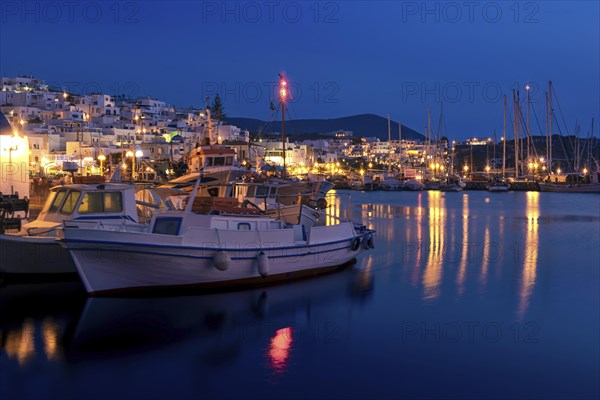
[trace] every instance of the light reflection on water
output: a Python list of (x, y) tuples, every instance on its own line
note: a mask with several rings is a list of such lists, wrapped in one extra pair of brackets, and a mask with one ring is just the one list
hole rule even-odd
[[(376, 231), (375, 250), (362, 254), (354, 267), (331, 275), (292, 284), (221, 294), (163, 298), (85, 299), (78, 291), (54, 290), (43, 296), (38, 288), (10, 286), (0, 287), (0, 310), (12, 310), (12, 315), (0, 314), (0, 393), (9, 398), (84, 398), (151, 397), (166, 393), (175, 398), (222, 397), (280, 398), (287, 397), (352, 398), (447, 397), (449, 393), (462, 397), (543, 397), (598, 398), (598, 292), (599, 197), (525, 193), (431, 193), (351, 193), (353, 205), (349, 206), (347, 193), (338, 193), (329, 200), (331, 214), (338, 218), (353, 218)], [(88, 385), (107, 373), (115, 380), (112, 385)], [(490, 325), (502, 334), (499, 340), (491, 339), (481, 328)], [(31, 308), (19, 307), (34, 292), (38, 306)], [(44, 376), (53, 376), (37, 389), (27, 381), (42, 381)], [(63, 299), (44, 309), (38, 308), (56, 298), (62, 292)], [(475, 330), (449, 336), (468, 324)]]
[(539, 192), (526, 192), (526, 209), (527, 223), (524, 247), (522, 275), (521, 282), (520, 298), (518, 310), (519, 319), (522, 320), (529, 304), (529, 301), (535, 287), (539, 248), (538, 221), (540, 212), (539, 205)]
[(271, 363), (270, 363), (274, 374), (283, 374), (287, 369), (288, 360), (293, 343), (293, 327), (286, 327), (277, 330), (271, 339), (268, 354)]
[(428, 223), (429, 227), (429, 241), (427, 250), (423, 246), (424, 240), (419, 236), (418, 240), (422, 247), (428, 254), (427, 261), (423, 276), (424, 300), (434, 299), (439, 296), (439, 289), (441, 282), (443, 270), (443, 260), (445, 248), (444, 243), (446, 223), (445, 214), (444, 199), (439, 191), (428, 191), (429, 203), (429, 219)]
[[(389, 251), (380, 256), (379, 267), (396, 264), (400, 255), (404, 269), (409, 268), (410, 280), (414, 286), (420, 283), (423, 301), (436, 300), (442, 293), (444, 276), (454, 276), (455, 290), (458, 297), (464, 294), (470, 273), (477, 278), (479, 295), (484, 293), (490, 276), (490, 268), (494, 269), (496, 279), (500, 276), (503, 265), (515, 260), (519, 262), (520, 273), (518, 305), (514, 311), (521, 319), (527, 309), (530, 297), (535, 286), (539, 247), (538, 226), (540, 222), (539, 192), (520, 193), (525, 199), (522, 219), (519, 212), (506, 215), (485, 215), (473, 210), (470, 202), (473, 195), (466, 193), (444, 193), (437, 191), (416, 193), (415, 206), (384, 204), (360, 204), (361, 213), (367, 227), (377, 230), (377, 240), (386, 242), (389, 250), (401, 244), (403, 252)], [(488, 204), (493, 212), (496, 205), (489, 196), (478, 200), (477, 208)], [(511, 231), (508, 238), (505, 230), (507, 216), (511, 221), (512, 227), (517, 229)], [(455, 206), (449, 208), (446, 203), (450, 195)], [(590, 217), (581, 216), (580, 221), (590, 221)], [(393, 218), (400, 223), (389, 223), (389, 218)], [(397, 236), (398, 228), (402, 229), (402, 237)], [(525, 222), (522, 227), (517, 226), (521, 220)], [(555, 222), (560, 219), (555, 217), (550, 220)], [(336, 208), (344, 203), (337, 202)]]

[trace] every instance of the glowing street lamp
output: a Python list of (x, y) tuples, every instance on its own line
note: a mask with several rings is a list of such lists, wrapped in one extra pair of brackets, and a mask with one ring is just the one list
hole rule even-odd
[[(133, 173), (134, 175), (135, 167), (135, 155), (133, 151), (130, 150), (126, 152), (126, 157), (132, 159), (132, 166), (131, 179), (133, 180), (134, 178)], [(125, 168), (125, 165), (124, 166)]]
[(101, 174), (103, 174), (103, 163), (106, 159), (106, 156), (104, 154), (100, 154), (98, 157), (98, 159), (100, 162), (100, 166)]

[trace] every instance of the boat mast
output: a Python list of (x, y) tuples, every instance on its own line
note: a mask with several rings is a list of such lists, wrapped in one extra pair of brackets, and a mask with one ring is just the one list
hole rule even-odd
[(519, 141), (517, 123), (518, 113), (517, 106), (516, 92), (514, 88), (512, 92), (513, 94), (513, 116), (514, 114), (513, 123), (513, 131), (515, 140), (514, 145), (515, 167), (515, 179), (518, 179), (519, 175)]
[(431, 119), (430, 121), (431, 114), (429, 109), (428, 108), (427, 121), (427, 138), (426, 157), (425, 161), (426, 165), (426, 169), (429, 165), (428, 163), (427, 165), (427, 160), (430, 156), (431, 138), (431, 129), (430, 131), (431, 123)]
[(443, 101), (440, 105), (440, 115), (439, 122), (438, 133), (436, 137), (436, 162), (438, 162), (438, 158), (440, 158), (440, 164), (443, 164), (443, 160), (439, 156), (440, 147), (442, 136), (443, 115)]
[(525, 165), (526, 159), (525, 161), (524, 140), (520, 132), (520, 122), (522, 122), (523, 118), (522, 106), (520, 102), (520, 91), (517, 90), (517, 115), (515, 118), (517, 122), (516, 126), (519, 139), (520, 163), (521, 169), (520, 173), (523, 174), (525, 173)]
[[(389, 156), (389, 152), (392, 146), (391, 141), (391, 132), (390, 117), (390, 113), (388, 113), (388, 158)], [(388, 161), (388, 171), (389, 173), (391, 169), (391, 165)]]
[(502, 174), (502, 178), (504, 181), (505, 177), (505, 173), (506, 151), (506, 95), (504, 95), (503, 98), (503, 155)]
[[(496, 142), (497, 138), (496, 133), (496, 129), (494, 129), (493, 148), (493, 152), (494, 166), (496, 167)], [(496, 170), (495, 174), (495, 178), (497, 178), (497, 168), (494, 169)], [(489, 161), (487, 165), (488, 167), (489, 165), (491, 169), (491, 167)], [(486, 146), (487, 148), (487, 145)]]
[(402, 165), (402, 147), (401, 143), (402, 137), (401, 129), (402, 125), (401, 126), (401, 121), (398, 122), (399, 130), (398, 129), (399, 137), (399, 141), (398, 145), (399, 153), (399, 171), (401, 175), (403, 170)]
[(530, 113), (530, 91), (531, 87), (527, 84), (525, 87), (526, 93), (526, 114), (527, 118), (526, 133), (527, 136), (526, 141), (527, 147), (526, 151), (527, 157), (528, 162), (531, 162), (531, 136)]
[(548, 98), (549, 120), (549, 124), (548, 128), (549, 134), (549, 149), (548, 164), (549, 172), (552, 173), (552, 163), (553, 153), (552, 155), (553, 141), (552, 129), (553, 123), (553, 117), (552, 94), (552, 81), (548, 81)]
[[(546, 119), (545, 123), (546, 123), (545, 129), (546, 143), (546, 155), (545, 153), (546, 159), (546, 163), (548, 163), (549, 159), (549, 133), (548, 129), (549, 123), (548, 100), (548, 92), (546, 92), (545, 95), (545, 106), (546, 116), (545, 114)], [(548, 171), (549, 174), (552, 171)]]
[(287, 174), (286, 173), (286, 154), (285, 131), (285, 104), (287, 96), (287, 82), (282, 74), (280, 74), (280, 101), (282, 116), (282, 148), (283, 170), (283, 178), (285, 178)]

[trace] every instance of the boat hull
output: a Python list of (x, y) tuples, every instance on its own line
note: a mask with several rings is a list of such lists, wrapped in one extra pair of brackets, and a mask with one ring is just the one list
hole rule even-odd
[(499, 185), (497, 186), (490, 186), (488, 189), (489, 192), (506, 192), (510, 189), (509, 188), (508, 186), (503, 186)]
[(25, 237), (13, 235), (0, 235), (0, 273), (10, 275), (72, 275), (77, 273), (75, 265), (68, 251), (61, 247), (60, 244), (55, 237)]
[[(78, 239), (70, 240), (67, 236), (63, 244), (69, 250), (88, 293), (92, 295), (102, 295), (143, 290), (192, 287), (207, 288), (227, 288), (271, 283), (314, 275), (332, 271), (353, 260), (363, 249), (362, 240), (357, 249), (354, 238), (325, 243), (300, 245), (291, 243), (286, 246), (270, 246), (266, 244), (259, 248), (255, 243), (218, 248), (212, 247), (184, 247), (180, 246), (138, 243), (118, 243), (118, 235), (111, 238), (111, 233), (107, 232), (101, 240), (81, 240), (81, 231), (77, 233)], [(228, 260), (224, 269), (219, 263), (217, 253), (225, 253)], [(363, 239), (364, 234), (355, 238)]]
[(573, 193), (600, 193), (600, 183), (582, 184), (556, 184), (542, 183), (538, 183), (541, 192), (547, 192)]
[(456, 185), (443, 185), (438, 189), (444, 192), (459, 192), (463, 190), (463, 187)]

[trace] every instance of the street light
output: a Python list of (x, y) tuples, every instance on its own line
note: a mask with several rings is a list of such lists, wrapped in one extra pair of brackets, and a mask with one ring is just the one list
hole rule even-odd
[(136, 158), (140, 158), (143, 156), (143, 152), (141, 150), (137, 150), (135, 153), (135, 157), (133, 157), (133, 167), (132, 174), (134, 174), (136, 180), (138, 177), (135, 160)]
[(103, 175), (103, 163), (106, 159), (106, 156), (102, 154), (101, 153), (98, 157), (98, 159), (100, 162), (100, 167), (101, 175)]
[[(135, 160), (134, 153), (130, 150), (126, 152), (126, 157), (131, 158), (132, 160), (132, 165), (131, 180), (135, 179), (134, 178), (133, 173), (134, 175), (135, 167)], [(125, 168), (125, 165), (124, 166)]]

